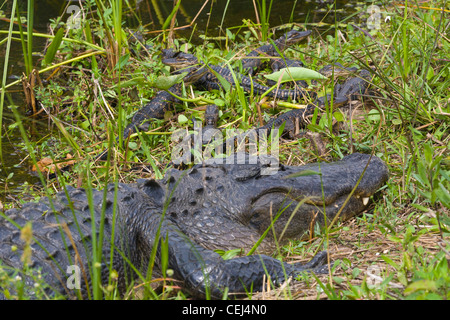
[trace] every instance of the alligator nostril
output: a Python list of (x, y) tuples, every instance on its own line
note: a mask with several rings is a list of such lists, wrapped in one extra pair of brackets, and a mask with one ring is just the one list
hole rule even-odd
[(170, 176), (168, 180), (169, 183), (174, 183), (175, 182), (175, 178), (172, 176)]

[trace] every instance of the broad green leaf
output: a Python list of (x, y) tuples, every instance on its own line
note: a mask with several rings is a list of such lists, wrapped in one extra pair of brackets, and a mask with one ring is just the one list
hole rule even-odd
[(344, 121), (344, 118), (342, 113), (338, 111), (337, 111), (333, 113), (334, 117), (336, 120), (336, 121), (340, 122)]
[(426, 212), (430, 211), (430, 208), (417, 204), (411, 204), (411, 206), (424, 212)]
[(402, 121), (400, 119), (396, 118), (392, 120), (392, 124), (397, 125), (401, 125), (402, 123)]
[(406, 295), (408, 295), (419, 290), (437, 291), (437, 286), (435, 281), (423, 279), (424, 280), (419, 280), (412, 283), (405, 288), (404, 293)]
[(328, 78), (318, 72), (307, 68), (299, 67), (293, 67), (289, 68), (283, 68), (276, 72), (269, 75), (263, 75), (268, 79), (275, 81), (279, 81), (281, 76), (281, 82), (291, 81), (304, 80), (323, 80)]
[(355, 277), (357, 277), (360, 273), (361, 275), (361, 270), (359, 268), (355, 267), (352, 271), (352, 276)]
[(214, 70), (212, 69), (209, 70), (218, 78), (218, 79), (220, 83), (226, 92), (229, 92), (231, 89), (231, 84), (221, 75)]
[(335, 281), (337, 284), (341, 284), (341, 283), (345, 282), (345, 279), (340, 277), (333, 276), (334, 283)]
[(138, 145), (136, 142), (132, 141), (131, 141), (129, 142), (128, 143), (128, 148), (132, 150), (137, 150), (139, 146)]
[(215, 99), (214, 101), (214, 105), (215, 103), (218, 107), (222, 107), (225, 106), (225, 101), (221, 99)]
[(219, 250), (215, 250), (215, 252), (222, 256), (222, 257), (224, 260), (228, 260), (233, 258), (242, 253), (242, 249), (238, 248), (239, 249), (232, 249), (227, 251)]
[(164, 276), (166, 275), (166, 271), (169, 263), (168, 264), (169, 258), (169, 246), (168, 244), (169, 240), (167, 236), (164, 240), (164, 238), (161, 239), (160, 250), (160, 258), (161, 270)]
[(87, 119), (86, 121), (83, 121), (80, 125), (81, 128), (85, 130), (86, 130), (90, 127), (90, 123)]
[(178, 123), (182, 125), (187, 123), (188, 122), (188, 118), (185, 115), (181, 114), (178, 117)]
[(130, 55), (131, 54), (128, 54), (121, 56), (114, 69), (117, 70), (123, 69), (123, 68), (127, 63), (129, 59)]
[(380, 114), (378, 110), (374, 109), (373, 109), (369, 111), (368, 118), (369, 120), (375, 122), (379, 122), (380, 120)]
[(64, 29), (60, 28), (57, 32), (53, 40), (48, 48), (44, 58), (44, 63), (46, 66), (50, 65), (53, 61), (62, 41), (64, 33)]
[(424, 152), (425, 160), (427, 164), (431, 164), (433, 159), (433, 155), (434, 153), (433, 149), (429, 143), (425, 144), (424, 145)]
[(183, 72), (183, 73), (175, 75), (169, 76), (159, 76), (156, 80), (154, 85), (158, 88), (163, 90), (167, 90), (171, 87), (177, 83), (179, 83), (187, 74), (187, 72)]
[(165, 21), (162, 27), (163, 30), (166, 30), (168, 27), (173, 17), (177, 12), (181, 3), (181, 0), (176, 3), (177, 4), (173, 7), (172, 11)]
[(430, 81), (434, 76), (434, 72), (433, 68), (429, 67), (431, 68), (428, 68), (428, 71), (426, 77), (427, 81)]
[(436, 190), (435, 188), (435, 192), (437, 196), (442, 203), (442, 204), (448, 208), (450, 208), (450, 194), (448, 190), (446, 189), (442, 183), (439, 183), (438, 186), (439, 186)]
[(390, 258), (386, 256), (382, 255), (381, 258), (387, 263), (397, 269), (399, 269), (399, 264), (395, 262)]

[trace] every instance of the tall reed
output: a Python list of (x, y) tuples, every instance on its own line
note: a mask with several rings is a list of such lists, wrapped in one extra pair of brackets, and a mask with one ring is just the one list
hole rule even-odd
[(269, 22), (271, 10), (273, 2), (273, 0), (270, 0), (270, 2), (267, 7), (267, 5), (266, 0), (256, 0), (257, 4), (255, 6), (255, 2), (253, 2), (255, 9), (257, 22), (260, 24), (261, 34), (261, 41), (265, 42), (266, 41), (268, 40), (269, 36), (269, 26), (270, 26)]
[(14, 13), (16, 10), (17, 1), (14, 0), (12, 6), (12, 11), (8, 34), (7, 39), (7, 44), (4, 61), (3, 72), (2, 82), (1, 87), (2, 89), (0, 95), (0, 162), (3, 163), (2, 146), (2, 125), (3, 113), (5, 94), (5, 90), (7, 78), (9, 58), (11, 48), (11, 44), (12, 34), (14, 23)]
[[(28, 66), (27, 75), (30, 75), (32, 71), (33, 65), (32, 59), (33, 45), (33, 35), (34, 13), (34, 0), (28, 0), (27, 9), (27, 44)], [(20, 20), (19, 23), (20, 25)]]

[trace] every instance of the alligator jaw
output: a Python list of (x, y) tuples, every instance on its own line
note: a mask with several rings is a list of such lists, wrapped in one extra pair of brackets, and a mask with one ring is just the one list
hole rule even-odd
[(173, 55), (174, 56), (164, 57), (162, 59), (162, 63), (171, 67), (172, 67), (177, 70), (185, 68), (198, 64), (198, 60), (193, 54), (189, 54), (182, 52), (178, 52)]

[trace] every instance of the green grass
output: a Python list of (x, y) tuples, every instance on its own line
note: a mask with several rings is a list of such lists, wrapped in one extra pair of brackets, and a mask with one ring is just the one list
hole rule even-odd
[[(285, 51), (285, 58), (300, 58), (313, 70), (336, 60), (349, 67), (355, 66), (370, 70), (373, 77), (371, 87), (375, 92), (352, 106), (353, 114), (328, 108), (320, 119), (316, 114), (309, 128), (312, 132), (319, 133), (326, 150), (325, 154), (319, 154), (307, 138), (280, 142), (280, 163), (296, 164), (337, 159), (353, 151), (373, 152), (387, 163), (391, 174), (390, 180), (372, 200), (372, 205), (364, 214), (348, 222), (336, 224), (325, 230), (316, 228), (308, 240), (292, 241), (277, 253), (285, 260), (305, 259), (318, 250), (328, 248), (335, 262), (332, 276), (307, 276), (300, 282), (292, 282), (284, 290), (255, 294), (251, 297), (295, 299), (310, 298), (345, 299), (448, 299), (450, 284), (447, 260), (450, 256), (450, 178), (449, 131), (450, 41), (445, 31), (448, 26), (444, 11), (433, 9), (443, 7), (446, 1), (435, 1), (433, 6), (419, 8), (416, 3), (407, 1), (408, 7), (393, 7), (387, 1), (381, 9), (392, 18), (369, 35), (351, 25), (359, 22), (356, 16), (334, 25), (337, 32), (317, 35), (304, 42)], [(112, 1), (111, 10), (88, 0), (85, 5), (100, 9), (82, 29), (70, 31), (70, 41), (64, 37), (51, 65), (39, 71), (46, 75), (64, 65), (71, 65), (69, 83), (58, 72), (44, 88), (37, 88), (38, 99), (47, 106), (54, 120), (56, 144), (28, 139), (18, 114), (17, 121), (25, 142), (23, 148), (29, 151), (34, 164), (46, 156), (64, 164), (68, 152), (76, 157), (77, 163), (70, 172), (65, 172), (58, 177), (59, 184), (77, 186), (80, 178), (88, 188), (103, 188), (107, 182), (130, 182), (140, 178), (151, 178), (164, 174), (173, 148), (171, 133), (187, 124), (171, 111), (164, 120), (151, 120), (149, 132), (141, 132), (132, 137), (125, 147), (115, 144), (115, 138), (129, 122), (131, 114), (158, 91), (153, 87), (158, 76), (168, 76), (170, 71), (159, 61), (158, 52), (164, 45), (159, 37), (147, 38), (144, 43), (126, 41), (129, 35), (122, 24), (121, 1)], [(283, 111), (283, 107), (272, 109), (258, 104), (259, 97), (243, 93), (239, 88), (213, 92), (192, 91), (186, 86), (183, 96), (188, 98), (179, 108), (192, 129), (192, 117), (202, 121), (203, 112), (197, 108), (214, 100), (220, 107), (219, 126), (223, 128), (259, 127), (259, 114), (265, 121)], [(268, 36), (270, 9), (263, 0), (258, 2), (260, 25), (230, 27), (226, 33), (226, 47), (210, 42), (197, 46), (183, 39), (173, 39), (176, 47), (184, 45), (204, 61), (238, 67), (238, 59), (258, 45), (253, 28)], [(92, 163), (93, 156), (110, 145), (112, 163)], [(24, 32), (14, 31), (21, 35), (24, 51), (24, 64), (29, 71), (30, 40), (25, 44)], [(20, 282), (13, 276), (0, 276), (1, 283), (8, 283), (20, 293)], [(93, 263), (98, 262), (104, 238), (95, 241)], [(6, 69), (10, 42), (13, 34), (13, 23), (9, 29), (2, 32), (7, 35)], [(44, 171), (40, 175), (48, 195), (53, 194), (52, 181), (46, 182)], [(104, 298), (98, 279), (94, 284), (93, 298)], [(0, 116), (4, 106), (4, 95), (7, 84), (5, 71), (2, 86)], [(317, 90), (331, 92), (334, 83), (318, 84)], [(98, 47), (93, 40), (106, 36), (107, 41)], [(164, 20), (166, 29), (176, 13)], [(27, 39), (42, 35), (31, 33), (28, 27)], [(165, 293), (152, 298), (169, 298)], [(261, 74), (253, 80), (260, 81), (264, 79)], [(150, 49), (143, 49), (143, 44), (151, 44)], [(132, 48), (138, 55), (132, 55), (128, 50)], [(184, 297), (179, 291), (175, 296)]]

